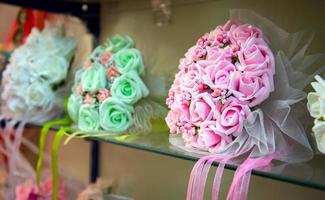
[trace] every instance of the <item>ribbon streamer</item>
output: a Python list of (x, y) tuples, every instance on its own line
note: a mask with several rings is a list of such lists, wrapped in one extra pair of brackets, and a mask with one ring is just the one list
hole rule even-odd
[(64, 135), (68, 132), (72, 130), (72, 128), (68, 127), (61, 127), (55, 136), (52, 147), (52, 178), (53, 184), (52, 182), (53, 188), (52, 200), (57, 200), (59, 183), (58, 162), (58, 156), (59, 146)]
[(43, 159), (44, 150), (47, 136), (50, 129), (55, 126), (64, 125), (69, 125), (72, 123), (71, 119), (67, 116), (64, 117), (64, 118), (52, 121), (45, 123), (41, 130), (39, 142), (39, 152), (38, 159), (36, 167), (36, 179), (38, 186), (40, 183), (40, 173), (42, 165)]

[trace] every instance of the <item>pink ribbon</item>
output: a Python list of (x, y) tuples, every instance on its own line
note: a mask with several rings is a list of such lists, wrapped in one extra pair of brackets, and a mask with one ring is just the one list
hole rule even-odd
[(258, 168), (264, 167), (270, 164), (270, 162), (274, 159), (274, 155), (270, 155), (260, 158), (255, 158), (253, 159), (249, 158), (244, 161), (244, 162), (236, 171), (231, 185), (227, 196), (227, 200), (246, 200), (248, 192), (249, 184), (250, 179), (252, 170)]
[(214, 200), (218, 200), (220, 189), (221, 182), (224, 169), (225, 165), (232, 157), (228, 157), (230, 158), (225, 158), (222, 160), (221, 160), (219, 164), (214, 178), (212, 190), (212, 194), (211, 199)]
[[(191, 172), (188, 187), (187, 193), (186, 200), (203, 200), (206, 182), (210, 169), (214, 161), (220, 161), (214, 178), (212, 192), (212, 200), (218, 200), (221, 182), (224, 169), (226, 163), (232, 159), (236, 156), (231, 156), (223, 157), (216, 155), (209, 155), (201, 158), (197, 161)], [(270, 155), (262, 158), (257, 158), (253, 159), (247, 158), (243, 163), (236, 171), (230, 188), (227, 196), (227, 200), (243, 200), (247, 199), (249, 184), (252, 170), (258, 168), (266, 166), (274, 159), (274, 155)]]
[(199, 159), (193, 168), (190, 177), (189, 181), (187, 194), (186, 199), (189, 200), (201, 200), (204, 198), (204, 194), (207, 177), (211, 167), (214, 161), (218, 161), (220, 162), (217, 169), (213, 184), (212, 198), (213, 200), (217, 200), (223, 172), (224, 168), (226, 162), (230, 160), (233, 157), (223, 157), (215, 155), (208, 155), (210, 156), (205, 156)]

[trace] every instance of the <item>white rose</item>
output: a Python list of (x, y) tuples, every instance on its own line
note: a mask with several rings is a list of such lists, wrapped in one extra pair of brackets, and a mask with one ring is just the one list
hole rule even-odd
[(59, 83), (64, 80), (66, 79), (68, 71), (69, 64), (65, 58), (60, 56), (50, 55), (45, 57), (44, 57), (36, 61), (32, 65), (32, 76), (35, 76), (36, 79), (47, 82), (50, 84), (54, 84)]
[(26, 104), (32, 106), (37, 106), (46, 108), (51, 104), (52, 100), (54, 97), (53, 93), (50, 87), (46, 84), (39, 82), (34, 82), (27, 88), (26, 95)]
[(315, 119), (313, 128), (312, 129), (312, 130), (314, 133), (317, 145), (318, 148), (320, 152), (325, 153), (325, 121), (320, 120), (316, 119)]
[(316, 75), (315, 78), (318, 82), (312, 82), (311, 84), (315, 91), (316, 92), (310, 92), (307, 97), (307, 107), (309, 111), (311, 116), (317, 119), (323, 117), (325, 117), (325, 81), (318, 75)]

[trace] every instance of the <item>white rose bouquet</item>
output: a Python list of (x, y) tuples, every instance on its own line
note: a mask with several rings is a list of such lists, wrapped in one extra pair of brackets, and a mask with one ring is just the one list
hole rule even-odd
[(315, 90), (314, 92), (310, 92), (307, 97), (308, 102), (307, 103), (307, 107), (311, 116), (314, 118), (314, 125), (312, 129), (314, 136), (315, 137), (318, 149), (321, 153), (325, 153), (325, 80), (318, 75), (315, 76), (316, 82), (312, 82), (311, 85), (314, 89)]
[(65, 37), (62, 29), (57, 26), (49, 25), (42, 31), (34, 29), (27, 39), (25, 44), (15, 50), (10, 58), (3, 75), (2, 84), (1, 102), (2, 118), (6, 118), (15, 119), (21, 121), (27, 121), (32, 123), (41, 124), (52, 119), (62, 113), (63, 107), (64, 93), (66, 93), (66, 88), (65, 83), (67, 79), (70, 64), (76, 48), (76, 43), (71, 37)]

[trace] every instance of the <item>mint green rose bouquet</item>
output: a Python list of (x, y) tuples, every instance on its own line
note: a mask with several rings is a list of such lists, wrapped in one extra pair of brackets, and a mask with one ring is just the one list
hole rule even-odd
[(76, 126), (78, 130), (91, 134), (100, 132), (114, 135), (124, 133), (130, 133), (130, 130), (144, 131), (147, 127), (154, 110), (148, 103), (149, 90), (141, 78), (144, 74), (144, 68), (143, 55), (138, 49), (134, 48), (134, 41), (128, 36), (115, 35), (112, 39), (109, 40), (103, 45), (96, 47), (83, 66), (76, 74), (71, 96), (68, 100), (67, 107), (68, 114)]
[[(54, 187), (53, 197), (56, 197), (58, 185), (58, 151), (60, 142), (64, 135), (68, 135), (67, 142), (74, 137), (117, 137), (121, 134), (131, 134), (136, 137), (139, 134), (145, 133), (151, 131), (151, 119), (156, 118), (162, 119), (167, 112), (166, 108), (159, 103), (156, 97), (150, 96), (150, 92), (142, 78), (145, 71), (142, 52), (134, 47), (134, 41), (128, 36), (116, 35), (102, 45), (96, 47), (86, 60), (81, 68), (75, 74), (74, 82), (72, 88), (72, 92), (66, 103), (66, 110), (69, 116), (47, 123), (43, 128), (41, 132), (40, 143), (40, 153), (37, 165), (36, 176), (38, 181), (42, 164), (42, 155), (45, 147), (47, 134), (50, 127), (57, 126), (61, 126), (54, 138), (52, 149), (52, 172), (54, 179), (53, 183)], [(32, 93), (40, 93), (34, 95), (34, 98), (41, 98), (47, 88), (39, 88), (36, 84), (35, 89)], [(48, 73), (42, 73), (49, 78)]]

